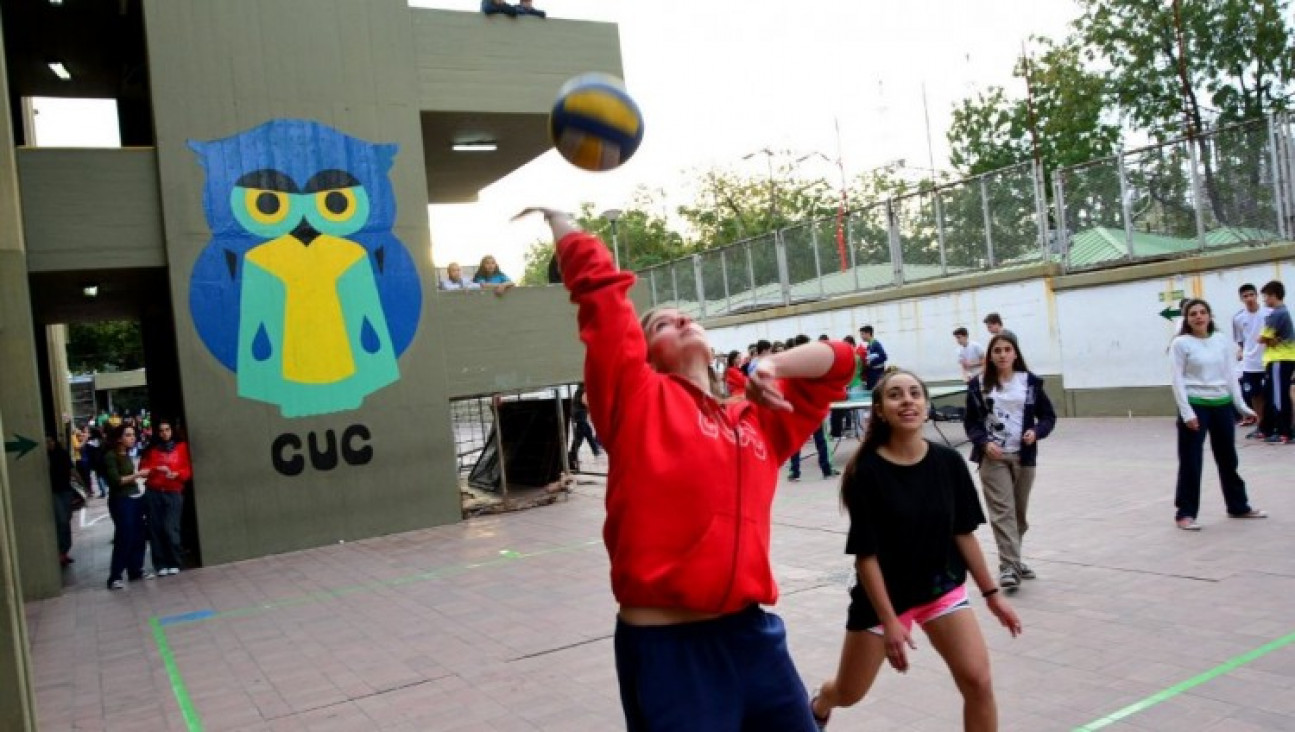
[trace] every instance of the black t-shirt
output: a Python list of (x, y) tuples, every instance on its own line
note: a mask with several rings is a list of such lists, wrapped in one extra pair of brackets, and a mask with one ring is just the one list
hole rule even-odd
[[(851, 521), (845, 552), (858, 557), (877, 556), (890, 600), (897, 615), (931, 601), (964, 584), (967, 567), (953, 537), (972, 532), (985, 521), (970, 472), (961, 454), (951, 448), (930, 443), (926, 456), (914, 465), (897, 465), (872, 452), (860, 455), (851, 479), (842, 487)], [(852, 589), (851, 629), (873, 627), (880, 622), (861, 584)]]

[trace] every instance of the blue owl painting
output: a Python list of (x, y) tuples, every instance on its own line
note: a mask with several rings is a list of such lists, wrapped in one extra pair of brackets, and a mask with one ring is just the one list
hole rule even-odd
[(398, 380), (397, 358), (411, 344), (417, 328), (422, 301), (421, 283), (411, 255), (391, 231), (397, 204), (387, 175), (397, 151), (395, 144), (371, 144), (314, 121), (277, 119), (231, 137), (190, 144), (206, 172), (204, 207), (212, 238), (195, 263), (190, 282), (190, 309), (198, 334), (216, 359), (236, 374), (239, 396), (278, 405), (284, 417), (302, 417), (357, 409), (367, 395)]

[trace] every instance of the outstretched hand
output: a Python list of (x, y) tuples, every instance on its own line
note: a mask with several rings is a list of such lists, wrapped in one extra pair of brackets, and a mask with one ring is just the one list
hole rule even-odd
[(745, 393), (749, 402), (778, 411), (794, 411), (791, 403), (787, 401), (778, 386), (776, 361), (769, 358), (759, 360), (751, 372), (745, 387)]

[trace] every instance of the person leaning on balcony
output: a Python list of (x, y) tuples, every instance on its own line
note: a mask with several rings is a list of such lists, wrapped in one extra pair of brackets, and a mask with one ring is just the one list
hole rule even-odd
[(532, 0), (520, 0), (519, 5), (512, 5), (502, 0), (482, 0), (481, 11), (487, 15), (503, 14), (512, 17), (523, 15), (529, 15), (541, 18), (546, 18), (546, 12), (535, 8)]
[(463, 279), (461, 265), (457, 262), (450, 262), (446, 268), (446, 277), (440, 281), (440, 289), (447, 291), (481, 290), (481, 285), (473, 281)]
[(488, 288), (493, 290), (496, 295), (501, 296), (509, 289), (516, 285), (501, 271), (495, 258), (491, 255), (486, 255), (481, 260), (472, 281), (484, 289)]

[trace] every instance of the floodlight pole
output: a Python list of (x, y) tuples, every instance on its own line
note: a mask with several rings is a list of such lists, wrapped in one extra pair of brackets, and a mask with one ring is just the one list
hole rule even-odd
[(620, 264), (618, 234), (618, 225), (617, 223), (623, 212), (618, 209), (608, 209), (601, 214), (601, 217), (608, 221), (611, 227), (614, 258), (615, 266), (620, 270)]

